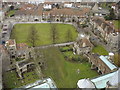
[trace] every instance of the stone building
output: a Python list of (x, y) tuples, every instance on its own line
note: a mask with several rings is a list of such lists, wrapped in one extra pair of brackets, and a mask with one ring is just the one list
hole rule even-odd
[(79, 21), (83, 18), (86, 18), (88, 14), (90, 11), (90, 9), (88, 8), (84, 8), (80, 10), (70, 8), (66, 8), (58, 9), (55, 8), (50, 11), (44, 11), (43, 14), (43, 18), (44, 20), (48, 20), (51, 19), (49, 20), (54, 21), (61, 22), (59, 21), (64, 22), (72, 22)]
[(18, 44), (17, 45), (17, 49), (16, 54), (18, 58), (24, 59), (28, 59), (29, 58), (30, 48), (29, 49), (26, 43), (20, 43)]
[(120, 37), (120, 33), (116, 32), (118, 33), (110, 33), (108, 36), (107, 41), (107, 45), (111, 48), (109, 49), (113, 52), (117, 52), (120, 48), (119, 46), (120, 44), (120, 39), (119, 39)]
[(79, 33), (77, 40), (74, 44), (74, 48), (73, 49), (76, 54), (87, 54), (91, 51), (93, 46), (91, 42), (89, 40), (89, 36), (81, 35)]
[(3, 84), (2, 79), (2, 63), (4, 51), (3, 45), (0, 45), (0, 88), (1, 90), (3, 86), (1, 85)]
[(15, 16), (11, 18), (17, 19), (15, 20), (20, 21), (26, 22), (29, 21), (31, 22), (32, 21), (41, 21), (42, 19), (42, 5), (41, 4), (37, 5), (31, 4), (24, 4), (24, 2), (21, 6), (20, 10), (19, 10), (15, 12)]
[(102, 74), (106, 74), (107, 73), (112, 72), (118, 68), (111, 62), (110, 63), (110, 59), (109, 61), (107, 56), (100, 56), (96, 54), (91, 54), (93, 55), (89, 55), (90, 60), (89, 58), (90, 61), (89, 61), (92, 65), (91, 64), (91, 69), (95, 69), (99, 72), (98, 73)]
[(20, 78), (25, 78), (21, 75), (25, 72), (26, 72), (32, 68), (33, 68), (34, 64), (33, 62), (30, 62), (26, 60), (24, 60), (16, 62), (16, 70)]
[(28, 48), (27, 44), (26, 43), (22, 43), (16, 44), (15, 39), (11, 39), (7, 41), (6, 42), (5, 46), (6, 46), (8, 52), (9, 52), (11, 59), (17, 59), (15, 58), (20, 59), (28, 59), (33, 57), (32, 53), (31, 55), (32, 49), (33, 48)]
[(96, 17), (95, 17), (90, 20), (90, 21), (93, 26), (94, 30), (94, 32), (97, 31), (99, 31), (101, 36), (106, 39), (107, 39), (109, 34), (115, 32), (115, 29), (108, 23), (102, 18)]
[[(49, 5), (50, 5), (51, 8), (51, 4), (49, 4), (44, 3), (42, 4), (35, 5), (33, 4), (22, 4), (20, 10), (17, 10), (14, 17), (10, 17), (16, 19), (18, 21), (26, 21), (24, 22), (29, 21), (40, 21), (44, 20), (45, 21), (50, 21), (48, 20), (53, 21), (63, 21), (64, 19), (64, 22), (71, 22), (81, 20), (82, 18), (86, 18), (89, 12), (90, 12), (90, 8), (82, 8), (79, 10), (80, 9), (68, 8), (59, 8), (59, 9), (55, 7), (49, 10), (44, 10), (44, 8), (49, 8)], [(55, 3), (54, 4), (55, 6)]]
[(118, 46), (120, 42), (119, 38), (118, 40), (119, 36), (119, 32), (114, 28), (113, 24), (110, 24), (112, 23), (105, 21), (103, 18), (95, 17), (91, 19), (90, 22), (93, 26), (94, 32), (95, 34), (99, 35), (99, 37), (104, 39), (107, 43), (107, 45), (111, 47), (110, 51), (111, 50), (113, 52), (117, 51), (118, 50)]
[(7, 41), (6, 42), (5, 46), (6, 46), (8, 53), (9, 51), (10, 57), (15, 59), (16, 57), (16, 43), (14, 38), (13, 40), (11, 39)]
[(98, 3), (96, 2), (92, 9), (92, 14), (93, 12), (94, 16), (98, 16), (101, 17), (105, 16), (109, 14), (109, 10), (99, 7)]

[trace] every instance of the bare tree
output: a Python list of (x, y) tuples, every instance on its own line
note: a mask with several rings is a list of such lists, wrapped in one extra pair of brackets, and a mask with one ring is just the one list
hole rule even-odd
[(56, 24), (51, 24), (51, 36), (53, 44), (55, 44), (58, 39), (58, 34)]
[(68, 29), (66, 33), (66, 38), (68, 42), (72, 41), (73, 39), (72, 33), (70, 29)]
[(65, 21), (65, 13), (64, 11), (62, 17), (61, 15), (61, 20), (64, 25)]
[(38, 33), (34, 26), (32, 26), (28, 35), (28, 41), (34, 48), (36, 46), (36, 42), (39, 40)]
[(16, 27), (14, 26), (12, 31), (11, 38), (11, 39), (15, 39), (17, 42), (17, 36), (16, 31)]

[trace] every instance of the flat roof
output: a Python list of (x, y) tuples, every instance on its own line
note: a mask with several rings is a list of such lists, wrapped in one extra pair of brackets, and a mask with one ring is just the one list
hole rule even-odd
[(91, 81), (95, 84), (96, 88), (105, 88), (106, 87), (106, 83), (113, 77), (113, 74), (114, 76), (116, 72), (112, 72), (114, 73), (107, 74), (94, 79), (91, 79)]
[(116, 66), (109, 61), (107, 59), (105, 56), (100, 56), (99, 58), (112, 70), (118, 67), (116, 67)]
[(50, 88), (54, 88), (57, 89), (57, 88), (54, 82), (51, 78), (45, 78), (47, 79), (39, 80), (31, 84), (27, 85), (21, 88), (28, 88), (28, 90), (34, 90), (36, 88), (47, 88), (47, 90), (50, 90)]

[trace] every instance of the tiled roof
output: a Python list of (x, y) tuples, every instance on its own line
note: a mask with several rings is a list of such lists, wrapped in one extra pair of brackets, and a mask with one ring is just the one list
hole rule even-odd
[(16, 11), (15, 15), (42, 15), (42, 5), (37, 5), (39, 6), (33, 5), (30, 4), (30, 5), (22, 7), (20, 10)]
[(85, 37), (77, 41), (77, 42), (81, 48), (82, 44), (83, 45), (84, 42), (86, 46), (91, 47), (93, 46), (91, 42)]
[(66, 8), (62, 8), (64, 9), (54, 9), (50, 11), (46, 11), (42, 12), (46, 15), (48, 15), (48, 13), (51, 13), (53, 15), (73, 15), (82, 16), (89, 12), (91, 10), (89, 8), (85, 8), (81, 10), (79, 10), (68, 8), (70, 9)]
[(10, 45), (14, 45), (15, 44), (15, 40), (13, 40), (11, 39), (6, 42)]
[(18, 50), (23, 49), (29, 48), (28, 47), (26, 43), (19, 43), (18, 45), (17, 43), (17, 48)]
[(93, 46), (91, 42), (86, 38), (83, 38), (82, 41), (82, 43), (85, 43), (86, 45), (91, 47), (92, 46)]

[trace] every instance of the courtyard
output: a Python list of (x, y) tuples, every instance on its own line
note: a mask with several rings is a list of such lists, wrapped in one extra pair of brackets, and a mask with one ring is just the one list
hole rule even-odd
[[(41, 49), (40, 50), (43, 54), (45, 58), (46, 59), (44, 59), (46, 63), (46, 67), (42, 69), (42, 74), (43, 72), (44, 77), (50, 77), (54, 80), (57, 85), (58, 88), (75, 88), (77, 87), (76, 84), (79, 79), (88, 78), (92, 78), (99, 75), (98, 74), (96, 71), (92, 70), (91, 69), (91, 65), (87, 62), (71, 61), (65, 59), (64, 54), (65, 53), (62, 53), (58, 47), (49, 47), (51, 48)], [(70, 55), (70, 53), (71, 53), (71, 55), (74, 55), (71, 52), (68, 54)]]
[(4, 81), (4, 85), (6, 89), (8, 88), (12, 88), (10, 89), (15, 88), (20, 88), (20, 87), (28, 84), (33, 83), (37, 80), (39, 80), (39, 78), (35, 71), (25, 72), (23, 75), (24, 78), (22, 79), (18, 78), (20, 77), (18, 76), (16, 71), (14, 70), (6, 72), (5, 72), (3, 77)]
[(118, 20), (116, 20), (113, 22), (116, 29), (120, 29), (120, 21)]
[[(28, 33), (29, 33), (31, 27), (34, 26), (37, 31), (39, 40), (37, 42), (36, 46), (43, 45), (47, 45), (52, 44), (51, 35), (50, 28), (51, 30), (50, 23), (41, 23), (39, 24), (16, 24), (13, 29), (11, 36), (12, 39), (16, 39), (16, 42), (19, 43), (26, 43), (31, 46), (29, 42), (27, 41), (28, 37)], [(66, 35), (67, 31), (70, 30), (72, 34), (71, 37), (72, 37), (72, 41), (73, 41), (75, 40), (77, 36), (77, 32), (75, 28), (71, 25), (67, 24), (55, 24), (57, 25), (56, 28), (57, 26), (58, 39), (56, 43), (62, 43), (67, 42)]]
[(108, 55), (108, 51), (102, 46), (100, 45), (95, 46), (92, 50), (93, 53), (96, 53), (100, 55)]

